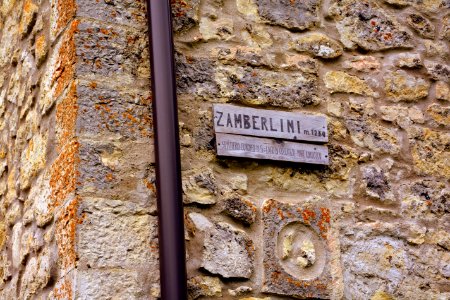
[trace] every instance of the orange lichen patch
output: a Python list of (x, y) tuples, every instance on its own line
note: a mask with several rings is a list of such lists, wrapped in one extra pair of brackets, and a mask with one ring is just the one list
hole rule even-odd
[(115, 176), (111, 173), (107, 173), (109, 174), (106, 174), (105, 178), (107, 182), (109, 182), (113, 181), (114, 177)]
[(27, 34), (31, 29), (31, 27), (34, 22), (37, 13), (39, 9), (39, 7), (31, 0), (26, 0), (23, 5), (22, 10), (22, 17), (19, 26), (19, 32), (23, 35)]
[(156, 194), (156, 189), (155, 185), (148, 180), (146, 179), (142, 180), (144, 181), (145, 186), (155, 194)]
[(78, 30), (79, 21), (75, 19), (72, 23), (69, 30), (65, 35), (64, 39), (58, 53), (58, 59), (55, 65), (55, 70), (52, 75), (52, 85), (55, 85), (55, 91), (53, 97), (59, 97), (72, 79), (74, 78), (75, 67), (76, 61), (76, 55), (75, 34)]
[(57, 32), (63, 28), (75, 17), (77, 9), (76, 2), (76, 0), (57, 0), (56, 3), (56, 11), (57, 15), (56, 24), (56, 28), (55, 28)]
[(76, 122), (78, 113), (77, 96), (77, 85), (74, 81), (70, 87), (68, 92), (65, 98), (57, 105), (56, 110), (56, 122), (58, 127), (58, 131), (57, 142), (58, 152), (66, 144), (75, 136), (76, 132)]
[(270, 200), (268, 200), (264, 205), (262, 209), (264, 213), (269, 213), (272, 209), (272, 208), (276, 206), (276, 201), (272, 199)]
[(188, 2), (189, 1), (183, 0), (171, 0), (171, 3), (173, 10), (174, 17), (182, 17), (186, 15), (186, 13), (191, 7)]
[(277, 209), (277, 213), (280, 219), (283, 220), (284, 220), (284, 215), (282, 210), (281, 209)]
[(58, 248), (58, 256), (60, 260), (60, 265), (63, 270), (67, 271), (75, 267), (77, 259), (77, 255), (75, 246), (76, 242), (76, 229), (77, 225), (83, 222), (82, 218), (78, 218), (79, 199), (77, 196), (61, 213), (61, 214), (57, 221), (55, 234), (56, 236), (56, 241)]
[(306, 224), (310, 224), (311, 220), (315, 219), (316, 217), (316, 213), (313, 211), (306, 209), (305, 208), (302, 212), (300, 209), (302, 216), (302, 217), (304, 221)]
[(97, 83), (93, 81), (91, 82), (90, 82), (89, 86), (91, 87), (89, 88), (96, 89), (97, 87)]
[(318, 223), (318, 225), (323, 237), (326, 238), (326, 233), (328, 232), (330, 225), (331, 218), (330, 215), (330, 210), (326, 208), (320, 208), (321, 212), (321, 217)]
[(78, 155), (79, 151), (79, 144), (77, 140), (73, 139), (72, 141), (64, 146), (60, 154), (51, 167), (51, 176), (50, 180), (51, 194), (51, 207), (59, 207), (64, 201), (68, 195), (75, 191), (78, 174), (77, 168), (79, 163), (79, 159)]
[(53, 289), (54, 298), (58, 300), (69, 299), (73, 299), (72, 284), (71, 280), (67, 278), (64, 278), (62, 283)]

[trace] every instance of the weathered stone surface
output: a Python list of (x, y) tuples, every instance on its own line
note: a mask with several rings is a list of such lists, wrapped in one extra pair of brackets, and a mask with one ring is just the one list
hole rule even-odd
[(372, 96), (376, 96), (376, 94), (365, 81), (355, 76), (350, 75), (347, 73), (339, 71), (330, 71), (325, 75), (324, 80), (326, 86), (330, 91), (332, 93), (350, 93), (362, 95)]
[(217, 201), (216, 197), (217, 191), (217, 187), (215, 178), (212, 170), (207, 168), (199, 170), (190, 172), (184, 176), (183, 187), (183, 191), (185, 196), (184, 201), (186, 203), (196, 203), (200, 204), (207, 205), (215, 204)]
[(419, 35), (425, 38), (434, 39), (435, 37), (435, 28), (433, 24), (427, 19), (423, 16), (419, 14), (414, 14), (407, 15), (407, 22), (413, 29), (417, 31)]
[(445, 42), (444, 41), (440, 41), (424, 40), (425, 52), (426, 56), (431, 57), (438, 57), (444, 59), (448, 59), (449, 55), (449, 48)]
[(388, 178), (384, 171), (378, 167), (374, 167), (367, 167), (363, 169), (363, 179), (365, 186), (365, 191), (368, 196), (378, 199), (384, 202), (395, 202), (395, 197), (391, 186), (390, 186)]
[(437, 104), (431, 104), (427, 109), (427, 113), (431, 116), (434, 121), (440, 125), (446, 126), (450, 126), (450, 108), (449, 106), (445, 107)]
[(236, 195), (231, 195), (227, 197), (223, 200), (224, 209), (224, 213), (242, 222), (246, 225), (250, 225), (255, 222), (256, 218), (257, 209), (255, 205), (250, 201), (239, 195), (235, 194)]
[(21, 160), (22, 158), (23, 163), (20, 174), (20, 178), (21, 188), (27, 188), (30, 186), (30, 182), (31, 178), (35, 177), (42, 168), (44, 168), (46, 162), (47, 140), (47, 135), (37, 134), (33, 138), (29, 143), (27, 148), (22, 154)]
[(388, 14), (373, 1), (367, 0), (360, 1), (358, 0), (346, 0), (342, 1), (334, 0), (330, 12), (338, 22), (337, 28), (341, 36), (341, 41), (346, 48), (354, 49), (358, 46), (366, 50), (370, 50), (375, 51), (396, 48), (408, 48), (412, 47), (412, 37), (398, 22), (394, 17)]
[[(135, 204), (128, 202), (110, 200), (90, 199), (85, 199), (79, 208), (79, 215), (85, 215), (84, 222), (77, 227), (78, 233), (78, 240), (77, 249), (79, 260), (77, 265), (95, 268), (113, 267), (118, 268), (126, 268), (130, 269), (140, 267), (150, 266), (152, 268), (156, 268), (156, 257), (150, 251), (150, 242), (157, 237), (156, 218), (149, 215), (149, 208), (141, 207)], [(98, 242), (92, 243), (93, 239)]]
[(361, 147), (367, 147), (372, 150), (377, 152), (395, 154), (400, 151), (400, 147), (398, 134), (393, 130), (382, 126), (378, 123), (364, 117), (355, 117), (351, 116), (346, 119), (346, 125), (351, 134), (351, 138), (355, 144)]
[(438, 81), (435, 86), (435, 90), (436, 98), (440, 100), (450, 101), (450, 86), (444, 82), (440, 81)]
[(336, 41), (323, 34), (319, 33), (310, 33), (312, 34), (307, 34), (295, 40), (293, 46), (294, 49), (299, 52), (306, 52), (316, 57), (325, 58), (335, 58), (341, 56), (343, 52), (342, 46)]
[[(264, 282), (263, 291), (271, 293), (299, 298), (311, 297), (318, 298), (328, 298), (330, 294), (331, 275), (330, 270), (330, 246), (328, 242), (328, 232), (330, 228), (330, 211), (325, 207), (302, 205), (297, 205), (282, 203), (275, 200), (267, 200), (263, 206), (264, 238)], [(286, 239), (291, 239), (291, 246), (286, 253)]]
[(362, 72), (368, 73), (374, 71), (379, 71), (379, 70), (381, 66), (379, 59), (373, 56), (354, 56), (349, 60), (344, 61), (343, 66), (345, 69), (349, 69), (357, 71)]
[(405, 101), (417, 101), (428, 96), (430, 86), (430, 83), (421, 77), (417, 77), (410, 75), (404, 71), (398, 70), (399, 71), (392, 72), (386, 75), (384, 80), (385, 82), (385, 91), (388, 99), (394, 102)]
[(381, 118), (386, 121), (395, 123), (402, 128), (406, 129), (414, 123), (422, 124), (425, 122), (425, 118), (421, 110), (417, 107), (412, 107), (408, 108), (401, 106), (381, 106), (380, 108)]
[(189, 217), (192, 222), (197, 230), (201, 231), (205, 231), (209, 229), (213, 229), (214, 225), (210, 220), (201, 214), (192, 212), (194, 213), (189, 213)]
[(21, 239), (23, 230), (23, 226), (20, 222), (15, 224), (12, 230), (11, 244), (12, 246), (12, 264), (14, 268), (18, 268), (22, 261), (21, 260), (21, 253), (23, 252), (21, 246)]
[(39, 66), (44, 62), (47, 57), (48, 51), (48, 46), (46, 37), (43, 33), (36, 38), (35, 45), (35, 51), (36, 64)]
[(303, 30), (312, 28), (318, 26), (320, 22), (319, 14), (321, 6), (321, 0), (294, 1), (282, 0), (276, 2), (268, 0), (255, 0), (258, 6), (258, 10), (261, 17), (271, 24), (278, 25), (294, 30)]
[(205, 17), (200, 20), (199, 29), (202, 36), (202, 39), (206, 41), (211, 40), (228, 40), (232, 38), (234, 31), (234, 24), (233, 19), (227, 18), (219, 18), (219, 19), (211, 17)]
[(445, 40), (450, 41), (450, 14), (446, 16), (445, 16), (442, 21), (442, 25), (440, 33), (440, 38)]
[(215, 277), (203, 276), (196, 276), (188, 280), (188, 295), (189, 299), (196, 299), (200, 297), (222, 297), (222, 289), (219, 278)]
[(132, 299), (143, 300), (149, 298), (149, 285), (146, 284), (148, 275), (138, 271), (134, 271), (119, 269), (100, 270), (96, 269), (87, 269), (89, 270), (77, 271), (76, 278), (76, 290), (71, 293), (74, 293), (76, 298), (95, 299), (104, 299), (110, 297), (113, 295), (119, 299)]
[(400, 68), (419, 68), (423, 66), (423, 64), (421, 58), (419, 54), (412, 54), (406, 53), (408, 54), (400, 54), (395, 60), (395, 65)]
[(426, 61), (425, 64), (426, 70), (427, 68), (428, 73), (433, 79), (443, 81), (449, 83), (450, 83), (450, 66), (448, 65), (443, 64), (434, 62)]
[(205, 233), (202, 267), (209, 272), (220, 275), (226, 278), (250, 278), (254, 270), (254, 262), (255, 250), (253, 242), (245, 232), (236, 229), (226, 223), (219, 223)]
[(317, 105), (320, 101), (318, 94), (318, 79), (316, 75), (301, 73), (282, 73), (261, 68), (257, 68), (234, 66), (223, 66), (218, 68), (215, 75), (215, 79), (220, 88), (220, 96), (229, 99), (234, 102), (252, 105), (269, 105), (277, 107), (292, 108), (298, 108), (310, 105)]
[(253, 289), (251, 287), (245, 286), (241, 286), (235, 289), (229, 289), (228, 292), (231, 296), (241, 296), (245, 294), (250, 293)]
[(448, 162), (450, 158), (450, 152), (447, 150), (450, 142), (450, 134), (431, 130), (426, 128), (419, 128), (413, 127), (408, 131), (408, 135), (412, 149), (412, 154), (414, 166), (417, 172), (421, 174), (433, 175), (446, 178), (450, 178), (450, 166)]

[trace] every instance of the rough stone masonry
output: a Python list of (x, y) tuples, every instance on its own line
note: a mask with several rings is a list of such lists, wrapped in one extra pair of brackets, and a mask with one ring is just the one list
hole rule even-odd
[[(174, 21), (185, 210), (189, 299), (406, 299), (450, 299), (450, 1), (441, 0), (172, 0)], [(145, 0), (0, 0), (0, 299), (159, 299), (157, 223), (151, 111), (150, 75)], [(216, 157), (211, 106), (216, 103), (324, 115), (328, 116), (330, 167)]]

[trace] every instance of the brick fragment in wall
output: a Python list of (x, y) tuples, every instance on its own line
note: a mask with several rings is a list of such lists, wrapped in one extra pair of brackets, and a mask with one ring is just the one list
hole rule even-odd
[(326, 298), (330, 296), (332, 280), (330, 270), (330, 246), (328, 240), (328, 233), (330, 229), (330, 212), (328, 208), (319, 206), (297, 205), (284, 203), (274, 200), (268, 200), (263, 204), (264, 240), (264, 276), (263, 291), (269, 293), (300, 298), (312, 297), (317, 298)]

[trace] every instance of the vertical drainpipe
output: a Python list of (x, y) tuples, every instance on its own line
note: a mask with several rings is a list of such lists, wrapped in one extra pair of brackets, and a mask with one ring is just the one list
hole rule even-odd
[(150, 47), (152, 78), (153, 108), (153, 114), (155, 133), (156, 180), (159, 227), (160, 280), (161, 284), (161, 296), (163, 300), (187, 300), (186, 264), (184, 232), (184, 218), (181, 185), (181, 173), (179, 135), (175, 76), (171, 9), (170, 0), (147, 0), (148, 29), (150, 41)]

